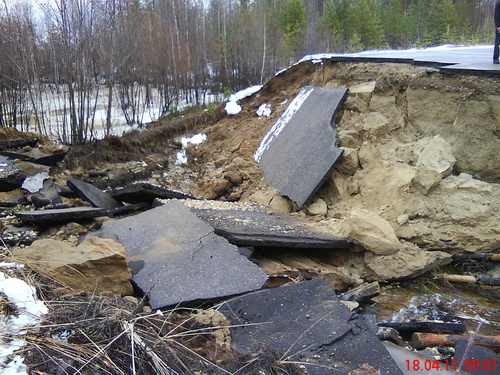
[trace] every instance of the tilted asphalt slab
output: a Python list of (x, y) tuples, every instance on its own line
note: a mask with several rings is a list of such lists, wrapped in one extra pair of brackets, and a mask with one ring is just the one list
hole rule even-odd
[(303, 226), (300, 220), (287, 215), (269, 214), (261, 210), (243, 210), (233, 209), (229, 210), (207, 209), (193, 209), (197, 216), (214, 227), (215, 233), (226, 238), (235, 245), (247, 247), (283, 247), (292, 248), (325, 249), (350, 248), (353, 244), (342, 238)]
[(332, 125), (347, 96), (348, 89), (331, 89), (315, 87), (305, 87), (299, 93), (264, 138), (254, 156), (256, 161), (262, 168), (267, 184), (279, 191), (281, 195), (286, 196), (295, 202), (300, 208), (309, 201), (331, 172), (335, 163), (343, 153), (336, 145), (336, 131)]
[(123, 245), (133, 273), (133, 280), (140, 289), (149, 296), (149, 303), (153, 309), (191, 302), (216, 299), (260, 289), (267, 280), (265, 273), (256, 265), (240, 254), (238, 247), (229, 243), (226, 239), (215, 234), (212, 226), (198, 218), (182, 201), (173, 200), (157, 208), (104, 225), (102, 229), (90, 234), (97, 237), (114, 239)]
[(402, 374), (396, 364), (376, 336), (377, 326), (372, 316), (359, 315), (351, 311), (339, 301), (331, 286), (323, 280), (317, 279), (298, 284), (260, 291), (234, 298), (222, 304), (218, 309), (232, 322), (231, 333), (233, 349), (248, 354), (256, 353), (266, 348), (276, 351), (284, 360), (299, 363), (306, 369), (308, 375), (329, 375), (334, 374), (345, 375), (366, 363), (384, 374), (398, 375)]

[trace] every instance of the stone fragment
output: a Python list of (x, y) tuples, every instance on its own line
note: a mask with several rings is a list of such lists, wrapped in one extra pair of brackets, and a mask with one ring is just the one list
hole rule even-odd
[(453, 154), (453, 151), (451, 146), (445, 139), (438, 135), (430, 139), (427, 138), (418, 143), (416, 147), (420, 146), (422, 148), (418, 156), (416, 165), (417, 169), (425, 169), (434, 170), (440, 173), (443, 177), (443, 178), (448, 176), (452, 173), (456, 160)]
[(35, 207), (39, 208), (47, 206), (55, 206), (59, 205), (63, 203), (60, 197), (57, 189), (53, 187), (45, 189), (44, 188), (35, 193), (31, 195), (31, 200)]
[(377, 325), (371, 317), (354, 314), (338, 300), (330, 286), (324, 280), (312, 280), (306, 282), (257, 292), (234, 298), (222, 304), (219, 310), (232, 322), (231, 332), (233, 349), (250, 355), (262, 351), (262, 348), (268, 348), (279, 355), (284, 360), (289, 360), (300, 363), (308, 375), (344, 375), (366, 363), (385, 374), (398, 375), (402, 374), (388, 353), (376, 337)]
[(76, 247), (66, 242), (50, 239), (37, 240), (31, 246), (15, 250), (12, 255), (16, 262), (25, 263), (50, 273), (50, 276), (60, 283), (78, 291), (83, 291), (94, 294), (110, 292), (115, 294), (126, 295), (132, 294), (131, 275), (125, 256), (125, 251), (122, 245), (110, 239), (88, 238)]
[(360, 166), (359, 161), (357, 150), (355, 149), (345, 147), (341, 147), (341, 150), (344, 150), (341, 158), (335, 168), (340, 172), (351, 176), (355, 174), (358, 170)]
[(19, 204), (28, 203), (27, 199), (25, 198), (25, 194), (23, 190), (19, 188), (8, 192), (0, 192), (0, 207), (14, 207), (18, 205)]
[(357, 149), (358, 148), (363, 144), (362, 139), (358, 131), (350, 129), (343, 129), (338, 132), (339, 143), (342, 147), (349, 148)]
[(388, 222), (376, 214), (366, 210), (354, 207), (351, 212), (350, 216), (346, 221), (344, 231), (345, 238), (376, 254), (387, 255), (394, 254), (401, 248), (401, 244), (395, 234), (394, 230)]
[(274, 211), (280, 213), (287, 214), (293, 211), (293, 203), (288, 199), (284, 197), (275, 190), (273, 189), (269, 189), (262, 191), (258, 191), (251, 195), (248, 199), (248, 201), (268, 206)]
[(104, 192), (96, 187), (90, 184), (84, 182), (77, 179), (70, 179), (67, 183), (70, 188), (82, 199), (89, 202), (95, 206), (109, 211), (117, 208), (123, 205), (114, 199), (109, 193)]
[(106, 215), (106, 211), (100, 208), (86, 207), (70, 207), (72, 208), (52, 209), (30, 211), (26, 211), (15, 213), (24, 223), (36, 223), (43, 224), (59, 222), (66, 222), (84, 220)]
[(0, 192), (5, 192), (14, 190), (20, 187), (27, 175), (13, 162), (9, 158), (0, 155)]
[(254, 156), (255, 160), (261, 167), (268, 185), (276, 189), (284, 196), (288, 197), (300, 207), (307, 203), (329, 175), (335, 163), (342, 153), (336, 146), (336, 133), (332, 125), (336, 116), (347, 96), (347, 89), (332, 89), (312, 87), (307, 87), (302, 89), (283, 114), (262, 141)]
[(115, 238), (124, 246), (128, 257), (136, 262), (133, 279), (136, 285), (148, 295), (150, 304), (153, 309), (201, 300), (211, 300), (247, 292), (261, 288), (267, 279), (263, 271), (257, 266), (240, 254), (238, 248), (216, 234), (211, 226), (197, 217), (191, 210), (180, 201), (172, 200), (161, 206), (137, 215), (118, 220), (103, 226), (103, 228), (91, 235), (106, 238)]
[(422, 250), (413, 245), (408, 244), (394, 255), (378, 255), (368, 252), (365, 255), (365, 264), (371, 274), (369, 278), (376, 281), (391, 280), (414, 278), (427, 272), (447, 264), (451, 262), (452, 258), (450, 254), (438, 251), (430, 251)]
[(322, 199), (317, 199), (314, 203), (307, 207), (307, 214), (313, 216), (325, 216), (328, 212), (328, 207), (326, 202)]
[(397, 220), (397, 223), (401, 226), (406, 225), (409, 221), (410, 219), (408, 215), (406, 214), (401, 214), (403, 215), (399, 215), (396, 220)]
[(420, 169), (417, 173), (413, 178), (411, 182), (413, 187), (415, 187), (418, 191), (424, 195), (427, 195), (438, 186), (442, 179), (442, 175), (438, 171), (434, 170), (424, 169)]

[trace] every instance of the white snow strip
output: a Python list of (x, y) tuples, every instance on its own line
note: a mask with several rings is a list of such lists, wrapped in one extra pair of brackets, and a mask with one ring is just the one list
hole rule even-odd
[(302, 89), (299, 93), (293, 100), (277, 122), (273, 126), (270, 131), (266, 134), (259, 147), (254, 155), (254, 158), (257, 163), (259, 162), (263, 154), (269, 147), (271, 143), (281, 132), (300, 108), (305, 101), (312, 92), (313, 88), (309, 87)]
[(23, 363), (23, 359), (20, 355), (15, 355), (14, 352), (25, 346), (21, 336), (25, 333), (25, 328), (38, 324), (42, 315), (48, 313), (48, 309), (43, 302), (37, 300), (35, 289), (27, 284), (22, 280), (7, 276), (0, 271), (0, 293), (4, 294), (9, 302), (16, 310), (16, 315), (0, 316), (0, 332), (2, 332), (2, 336), (0, 336), (0, 374), (5, 375), (15, 374), (27, 375), (27, 368)]
[(229, 97), (229, 101), (232, 102), (236, 102), (245, 98), (252, 95), (257, 92), (262, 88), (262, 85), (254, 85), (242, 90), (237, 92)]
[(24, 267), (24, 265), (23, 264), (19, 264), (10, 262), (6, 263), (7, 262), (0, 262), (0, 268), (17, 269), (23, 269)]
[(35, 193), (42, 189), (43, 187), (43, 182), (48, 179), (50, 179), (50, 177), (47, 172), (42, 172), (25, 179), (21, 187), (26, 190), (27, 190), (31, 193)]
[(230, 95), (229, 99), (225, 107), (226, 112), (230, 115), (235, 115), (241, 112), (242, 108), (237, 102), (242, 99), (252, 95), (257, 92), (262, 88), (262, 85), (254, 85), (238, 92), (234, 94)]
[(259, 117), (263, 117), (263, 116), (267, 117), (271, 116), (272, 112), (272, 109), (270, 104), (262, 104), (256, 112)]

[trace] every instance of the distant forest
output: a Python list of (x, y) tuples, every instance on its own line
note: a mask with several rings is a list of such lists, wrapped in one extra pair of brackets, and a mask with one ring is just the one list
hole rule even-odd
[[(134, 102), (134, 91), (139, 85), (147, 90), (154, 89), (161, 93), (163, 114), (176, 109), (180, 99), (196, 105), (205, 105), (207, 92), (230, 92), (252, 84), (262, 83), (280, 69), (288, 66), (306, 54), (328, 52), (350, 52), (371, 49), (398, 49), (446, 44), (469, 44), (492, 43), (494, 37), (492, 16), (494, 1), (470, 0), (180, 0), (55, 0), (34, 8), (32, 2), (19, 0), (12, 6), (8, 0), (1, 0), (0, 8), (0, 126), (22, 126), (25, 112), (29, 108), (38, 128), (43, 129), (43, 103), (39, 94), (50, 85), (60, 85), (66, 88), (68, 103), (68, 130), (65, 141), (78, 144), (88, 140), (84, 128), (89, 126), (90, 100), (97, 90), (108, 90), (109, 108), (116, 99), (125, 107)], [(120, 90), (118, 98), (112, 94), (117, 86)]]

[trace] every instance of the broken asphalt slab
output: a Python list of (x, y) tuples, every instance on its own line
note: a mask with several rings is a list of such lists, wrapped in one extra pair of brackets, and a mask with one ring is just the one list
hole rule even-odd
[(234, 298), (221, 304), (219, 309), (232, 323), (231, 333), (234, 350), (249, 354), (256, 353), (266, 347), (279, 353), (283, 360), (298, 363), (305, 367), (308, 375), (326, 375), (335, 374), (344, 375), (366, 363), (385, 374), (398, 375), (402, 373), (376, 336), (377, 327), (372, 317), (359, 315), (351, 311), (341, 303), (328, 283), (320, 279), (316, 279), (302, 283), (256, 292)]
[(24, 139), (2, 141), (0, 141), (0, 150), (7, 150), (25, 147), (26, 146), (35, 147), (38, 142), (38, 138), (24, 138)]
[(342, 150), (336, 147), (336, 132), (333, 125), (336, 116), (347, 97), (348, 89), (332, 89), (313, 87), (307, 87), (302, 89), (264, 138), (254, 156), (255, 160), (261, 167), (268, 185), (279, 191), (281, 195), (286, 196), (297, 203), (300, 208), (308, 202), (330, 173), (335, 163), (342, 154)]
[(52, 155), (48, 155), (41, 153), (36, 157), (31, 156), (25, 153), (8, 151), (1, 151), (0, 155), (8, 157), (13, 160), (17, 159), (29, 162), (36, 164), (47, 166), (52, 166), (63, 160), (67, 153), (65, 152), (60, 152)]
[[(297, 220), (289, 216), (275, 214), (271, 215), (261, 210), (255, 209), (251, 210), (237, 209), (213, 209), (192, 208), (197, 216), (214, 227), (215, 233), (226, 238), (232, 243), (239, 246), (250, 247), (258, 246), (263, 247), (278, 247), (301, 248), (348, 248), (353, 245), (345, 239), (319, 231), (300, 226)], [(195, 207), (202, 207), (204, 201), (200, 201)]]
[(44, 224), (60, 222), (66, 222), (86, 220), (101, 216), (105, 216), (107, 215), (106, 211), (100, 208), (86, 207), (70, 207), (72, 208), (50, 209), (19, 212), (15, 214), (23, 223)]
[(157, 198), (162, 199), (193, 199), (193, 197), (185, 194), (160, 187), (147, 183), (136, 183), (112, 190), (110, 193), (114, 198), (123, 202), (133, 203), (150, 202)]
[(86, 183), (77, 179), (70, 179), (67, 183), (68, 187), (69, 187), (82, 199), (89, 202), (95, 206), (110, 211), (122, 206), (122, 204), (116, 200), (108, 193), (104, 192), (96, 187), (88, 183)]
[(149, 303), (153, 309), (201, 300), (212, 300), (260, 289), (267, 280), (265, 273), (256, 265), (241, 255), (237, 247), (215, 233), (211, 226), (197, 217), (191, 210), (180, 201), (172, 200), (164, 205), (134, 216), (129, 217), (107, 224), (100, 230), (91, 234), (92, 236), (115, 239), (125, 247), (127, 256), (134, 269), (133, 280), (140, 289), (149, 296)]

